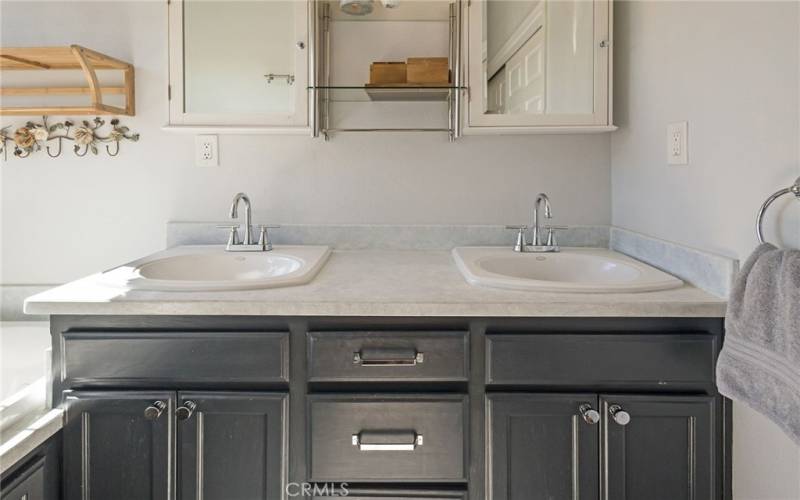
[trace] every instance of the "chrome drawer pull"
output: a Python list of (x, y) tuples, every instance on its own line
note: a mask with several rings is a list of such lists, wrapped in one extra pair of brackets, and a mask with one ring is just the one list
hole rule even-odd
[[(424, 442), (423, 435), (412, 432), (387, 432), (363, 431), (359, 434), (353, 434), (351, 438), (352, 445), (358, 447), (360, 451), (414, 451), (417, 446), (422, 446)], [(381, 442), (389, 439), (395, 439), (402, 442)], [(403, 440), (406, 435), (409, 439)]]
[(414, 366), (424, 362), (424, 354), (413, 349), (383, 348), (364, 348), (360, 351), (353, 353), (353, 364), (364, 366)]

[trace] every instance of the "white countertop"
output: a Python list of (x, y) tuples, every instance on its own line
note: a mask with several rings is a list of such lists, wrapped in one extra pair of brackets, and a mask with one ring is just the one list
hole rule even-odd
[(351, 250), (333, 252), (328, 262), (312, 282), (301, 286), (259, 290), (214, 292), (164, 292), (113, 288), (99, 284), (94, 275), (33, 296), (25, 302), (25, 312), (31, 314), (122, 315), (236, 315), (291, 316), (411, 316), (508, 317), (565, 316), (582, 317), (618, 316), (641, 317), (724, 317), (726, 301), (689, 285), (670, 290), (638, 293), (547, 293), (483, 288), (468, 284), (459, 272), (449, 251)]
[(0, 322), (0, 404), (0, 475), (60, 430), (63, 424), (63, 409), (50, 409), (47, 398), (49, 379), (46, 368), (50, 360), (45, 351), (50, 345), (49, 325), (45, 322)]

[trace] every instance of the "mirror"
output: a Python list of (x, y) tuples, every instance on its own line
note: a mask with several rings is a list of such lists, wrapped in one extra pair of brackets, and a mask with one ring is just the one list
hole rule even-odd
[(189, 113), (291, 113), (294, 107), (293, 88), (296, 73), (294, 53), (296, 43), (293, 18), (294, 14), (293, 1), (240, 1), (222, 2), (195, 0), (188, 0), (183, 3), (184, 89), (185, 111)]
[(309, 129), (308, 79), (312, 49), (309, 45), (309, 3), (301, 0), (172, 0), (168, 3), (169, 25), (169, 94), (170, 126), (199, 126), (230, 129), (246, 126), (245, 133), (254, 130), (306, 133)]
[(481, 4), (483, 114), (499, 115), (563, 115), (592, 114), (595, 109), (595, 9), (592, 0), (485, 0)]

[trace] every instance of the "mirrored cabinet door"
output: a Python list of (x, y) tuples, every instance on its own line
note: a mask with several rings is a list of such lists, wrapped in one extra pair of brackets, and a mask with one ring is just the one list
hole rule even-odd
[(599, 131), (612, 128), (610, 103), (611, 53), (611, 6), (609, 0), (471, 0), (467, 7), (467, 50), (469, 97), (465, 132), (530, 133), (542, 128), (549, 131), (595, 129)]
[(171, 0), (169, 5), (170, 79), (170, 125), (268, 127), (289, 131), (293, 129), (308, 130), (309, 30), (309, 2), (293, 0), (254, 1), (250, 0)]

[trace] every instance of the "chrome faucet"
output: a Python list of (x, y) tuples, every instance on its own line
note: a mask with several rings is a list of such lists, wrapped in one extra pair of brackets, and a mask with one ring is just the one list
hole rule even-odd
[(243, 201), (245, 205), (245, 224), (244, 245), (253, 245), (252, 236), (252, 224), (251, 205), (249, 197), (245, 193), (241, 192), (236, 194), (231, 205), (229, 218), (234, 219), (238, 219), (238, 210), (239, 202)]
[(551, 219), (552, 215), (551, 206), (549, 198), (545, 193), (539, 193), (536, 198), (533, 210), (532, 246), (543, 246), (543, 245), (539, 220), (539, 207), (542, 202), (544, 203), (544, 215), (546, 219)]
[[(528, 226), (506, 226), (507, 229), (512, 229), (518, 231), (513, 251), (523, 253), (532, 252), (540, 253), (549, 252), (559, 252), (560, 248), (557, 243), (556, 238), (555, 231), (567, 229), (567, 226), (559, 226), (547, 225), (543, 227), (540, 225), (539, 214), (541, 204), (544, 203), (544, 215), (545, 219), (552, 219), (552, 212), (549, 197), (544, 193), (539, 193), (536, 198), (533, 210), (532, 237), (531, 245), (527, 243), (526, 232), (529, 228)], [(547, 230), (547, 238), (543, 241), (542, 234), (542, 230)]]
[(259, 225), (260, 231), (259, 239), (257, 243), (253, 243), (252, 220), (251, 205), (249, 197), (244, 193), (240, 192), (235, 195), (230, 210), (229, 217), (232, 219), (237, 219), (239, 202), (243, 200), (245, 207), (245, 224), (244, 241), (240, 241), (238, 231), (240, 224), (228, 225), (221, 225), (216, 227), (227, 229), (230, 231), (226, 247), (226, 251), (269, 251), (273, 249), (273, 245), (269, 239), (268, 230), (281, 227), (277, 225)]

